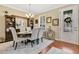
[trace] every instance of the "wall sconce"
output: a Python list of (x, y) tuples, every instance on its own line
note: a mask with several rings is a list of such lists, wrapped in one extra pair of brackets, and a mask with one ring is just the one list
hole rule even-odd
[(7, 14), (8, 16), (8, 11), (4, 11), (6, 16)]

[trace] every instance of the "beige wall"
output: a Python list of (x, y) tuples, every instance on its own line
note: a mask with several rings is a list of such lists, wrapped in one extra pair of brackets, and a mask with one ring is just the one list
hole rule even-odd
[(0, 38), (5, 38), (5, 25), (4, 27), (5, 23), (5, 19), (4, 21), (5, 18), (4, 17), (0, 15)]
[(25, 13), (24, 12), (13, 9), (6, 7), (0, 5), (0, 37), (5, 38), (5, 19), (4, 15), (5, 13), (3, 12), (7, 10), (9, 13), (9, 15), (16, 15), (25, 17)]
[[(52, 17), (52, 19), (59, 18), (59, 9), (56, 9), (46, 12), (40, 14), (35, 16), (36, 17), (34, 18), (39, 20), (39, 16)], [(52, 26), (52, 22), (50, 23), (46, 23), (46, 30), (50, 25), (53, 31), (54, 29), (56, 36), (55, 36), (58, 40), (59, 38), (59, 26)], [(39, 24), (35, 24), (36, 28), (38, 25)], [(52, 21), (52, 20), (51, 19), (51, 21)]]

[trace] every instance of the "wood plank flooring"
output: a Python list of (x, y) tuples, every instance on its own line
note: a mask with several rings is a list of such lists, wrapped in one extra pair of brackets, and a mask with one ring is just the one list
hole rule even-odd
[(68, 52), (71, 51), (74, 53), (72, 54), (79, 54), (79, 45), (77, 45), (65, 42), (61, 41), (59, 41), (55, 40), (55, 41), (45, 48), (41, 51), (40, 50), (39, 54), (46, 54), (52, 47), (56, 47), (56, 48), (64, 50), (65, 49), (69, 49)]

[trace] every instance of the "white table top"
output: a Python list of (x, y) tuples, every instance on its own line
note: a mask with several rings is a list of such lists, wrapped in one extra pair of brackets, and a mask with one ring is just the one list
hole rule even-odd
[(16, 34), (31, 34), (32, 32), (33, 31), (28, 32), (26, 31), (22, 31), (24, 32), (19, 32)]

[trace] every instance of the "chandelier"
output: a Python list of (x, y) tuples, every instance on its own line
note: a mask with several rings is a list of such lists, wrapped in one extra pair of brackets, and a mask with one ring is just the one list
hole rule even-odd
[(28, 12), (26, 15), (26, 17), (30, 18), (34, 17), (34, 16), (31, 11), (31, 4), (28, 4), (28, 10), (27, 8)]

